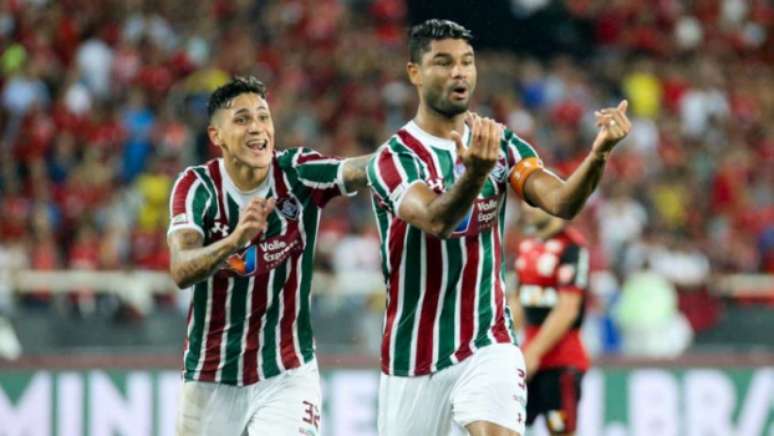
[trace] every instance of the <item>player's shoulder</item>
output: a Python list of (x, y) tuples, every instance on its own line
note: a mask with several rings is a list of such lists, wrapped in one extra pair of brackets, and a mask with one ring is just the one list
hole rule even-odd
[(214, 173), (219, 170), (218, 166), (219, 164), (218, 159), (215, 158), (201, 164), (187, 166), (178, 173), (177, 179), (181, 181), (185, 179), (195, 180), (199, 180), (206, 183), (213, 182), (216, 177)]
[(274, 161), (282, 170), (295, 169), (306, 164), (313, 163), (319, 164), (324, 163), (329, 163), (334, 164), (340, 162), (339, 158), (322, 154), (322, 153), (309, 147), (294, 147), (281, 150), (276, 152)]

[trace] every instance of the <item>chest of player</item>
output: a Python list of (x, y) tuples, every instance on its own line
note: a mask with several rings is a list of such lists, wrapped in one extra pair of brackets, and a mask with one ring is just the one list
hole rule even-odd
[[(275, 198), (275, 209), (267, 216), (267, 230), (256, 237), (245, 247), (227, 259), (220, 274), (257, 275), (268, 273), (291, 257), (303, 253), (306, 238), (304, 224), (309, 219), (307, 215), (311, 209), (291, 195), (278, 195), (271, 191), (267, 197)], [(211, 208), (205, 219), (207, 244), (219, 241), (233, 232), (238, 225), (240, 211), (250, 199), (246, 198), (236, 198), (226, 193), (219, 201), (217, 208)]]
[[(473, 236), (491, 228), (496, 224), (505, 200), (504, 194), (507, 188), (507, 162), (504, 154), (502, 154), (487, 178), (479, 194), (468, 213), (462, 220), (454, 232), (454, 236)], [(422, 160), (423, 165), (420, 169), (422, 176), (430, 188), (439, 195), (449, 190), (464, 173), (466, 169), (463, 163), (457, 158), (455, 153), (448, 150), (431, 147), (434, 152), (425, 156)]]
[(557, 289), (560, 283), (561, 265), (561, 255), (566, 247), (562, 241), (555, 239), (550, 239), (546, 241), (541, 241), (537, 239), (527, 239), (520, 244), (519, 251), (515, 264), (518, 283), (519, 300), (526, 307), (552, 307), (558, 299)]

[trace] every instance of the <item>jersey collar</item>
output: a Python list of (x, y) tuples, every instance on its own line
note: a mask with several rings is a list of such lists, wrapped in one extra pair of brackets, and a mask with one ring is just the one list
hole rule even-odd
[[(456, 145), (453, 140), (438, 137), (431, 134), (422, 129), (412, 120), (407, 123), (403, 128), (413, 136), (418, 139), (420, 143), (427, 147), (433, 147), (440, 148), (454, 152), (456, 149)], [(469, 139), (470, 131), (466, 123), (465, 125), (462, 139), (464, 144), (468, 145)]]

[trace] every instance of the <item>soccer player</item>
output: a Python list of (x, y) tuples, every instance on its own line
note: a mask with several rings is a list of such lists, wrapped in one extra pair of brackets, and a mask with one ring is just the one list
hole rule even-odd
[(382, 372), (379, 399), (378, 425), (381, 436), (436, 435), (467, 432), (473, 436), (496, 435), (523, 435), (526, 415), (526, 387), (524, 358), (516, 345), (509, 311), (505, 303), (502, 246), (505, 194), (509, 184), (528, 202), (554, 215), (570, 218), (577, 213), (596, 186), (611, 148), (627, 134), (631, 126), (625, 115), (626, 103), (597, 112), (598, 133), (588, 156), (565, 182), (546, 170), (532, 147), (498, 123), (468, 113), (468, 106), (476, 84), (476, 66), (470, 31), (451, 21), (431, 19), (410, 29), (408, 74), (421, 100), (415, 117), (378, 149), (368, 168), (368, 179), (373, 192), (372, 202), (380, 233), (382, 266), (388, 291), (382, 343)]
[(523, 203), (521, 220), (526, 229), (533, 234), (520, 243), (515, 264), (515, 269), (518, 283), (517, 292), (518, 298), (513, 300), (514, 314), (525, 324), (525, 341), (523, 347), (527, 371), (529, 399), (527, 406), (527, 425), (532, 425), (538, 415), (543, 415), (550, 433), (555, 436), (574, 436), (577, 422), (577, 407), (580, 396), (581, 379), (589, 365), (588, 358), (580, 338), (580, 329), (584, 315), (584, 307), (589, 269), (589, 259), (585, 241), (579, 233), (568, 227), (566, 221)]
[(173, 187), (170, 203), (171, 220), (168, 235), (171, 257), (170, 273), (180, 288), (193, 287), (193, 299), (189, 313), (184, 355), (184, 380), (177, 422), (177, 435), (319, 435), (321, 396), (309, 312), (313, 258), (321, 209), (332, 198), (366, 186), (365, 167), (369, 156), (344, 160), (325, 157), (305, 147), (275, 152), (275, 133), (263, 83), (253, 77), (236, 79), (217, 89), (209, 99), (209, 139), (222, 149), (222, 157), (184, 170)]

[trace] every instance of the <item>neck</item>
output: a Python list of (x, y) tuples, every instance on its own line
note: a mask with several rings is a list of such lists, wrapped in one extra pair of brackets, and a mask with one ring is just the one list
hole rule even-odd
[(565, 225), (565, 221), (557, 218), (558, 219), (549, 219), (544, 225), (537, 228), (536, 231), (537, 237), (542, 240), (546, 240), (552, 237), (557, 234), (564, 229)]
[(457, 131), (461, 136), (464, 131), (465, 112), (449, 117), (439, 113), (426, 104), (420, 103), (414, 122), (423, 130), (431, 135), (446, 139), (451, 139), (451, 131)]
[(237, 188), (242, 191), (252, 191), (262, 184), (268, 175), (269, 167), (261, 168), (256, 168), (250, 167), (239, 161), (234, 157), (224, 156), (224, 164), (226, 171)]

